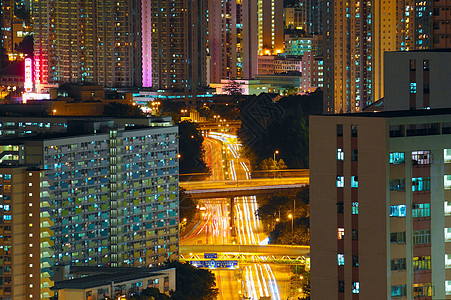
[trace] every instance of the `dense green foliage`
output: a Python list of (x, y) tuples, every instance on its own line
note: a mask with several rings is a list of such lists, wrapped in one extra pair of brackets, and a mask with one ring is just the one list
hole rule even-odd
[(208, 168), (203, 160), (204, 154), (204, 149), (202, 144), (204, 139), (200, 132), (196, 123), (191, 122), (187, 121), (182, 122), (178, 123), (179, 131), (179, 136), (180, 158), (179, 162), (180, 174), (197, 173), (206, 173), (209, 171)]
[(171, 299), (178, 300), (215, 300), (218, 294), (218, 289), (216, 288), (215, 275), (210, 270), (193, 267), (188, 263), (181, 263), (177, 261), (172, 261), (166, 266), (176, 268), (176, 290), (171, 292)]
[(188, 222), (192, 222), (194, 218), (197, 211), (196, 206), (196, 202), (192, 199), (191, 195), (187, 194), (185, 189), (181, 187), (179, 189), (179, 204), (180, 220), (182, 220), (186, 218)]
[(262, 161), (266, 159), (273, 158), (274, 151), (279, 150), (277, 158), (282, 159), (289, 169), (298, 168), (308, 168), (308, 115), (322, 112), (322, 93), (319, 91), (309, 95), (299, 96), (290, 96), (282, 98), (275, 103), (270, 102), (266, 97), (258, 97), (245, 100), (241, 106), (240, 117), (242, 121), (242, 126), (239, 132), (239, 136), (243, 144), (243, 155), (249, 159), (254, 169), (258, 169), (262, 165)]
[[(257, 213), (260, 218), (270, 233), (270, 244), (289, 244), (293, 243), (299, 245), (309, 245), (309, 188), (307, 185), (295, 194), (282, 193), (271, 195), (262, 200), (259, 206)], [(289, 214), (294, 215), (294, 219), (289, 218)]]
[(103, 114), (106, 116), (144, 116), (144, 114), (141, 109), (137, 106), (130, 105), (117, 102), (114, 102), (107, 104), (104, 108)]

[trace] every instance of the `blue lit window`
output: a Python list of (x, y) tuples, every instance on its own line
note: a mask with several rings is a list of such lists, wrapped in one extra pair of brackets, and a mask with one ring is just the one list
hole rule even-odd
[(359, 292), (359, 282), (352, 282), (352, 293), (354, 294), (358, 294)]
[(430, 204), (428, 203), (415, 203), (417, 204), (413, 204), (412, 215), (412, 217), (416, 218), (417, 217), (430, 217)]
[(3, 218), (3, 220), (11, 220), (11, 215), (4, 215)]
[(10, 180), (11, 179), (11, 175), (9, 174), (5, 174), (4, 177), (5, 180)]
[(337, 160), (339, 161), (343, 161), (344, 159), (344, 153), (343, 149), (339, 148), (337, 150)]
[(417, 86), (415, 82), (411, 82), (410, 85), (410, 93), (412, 94), (416, 94), (416, 88)]
[(344, 264), (344, 254), (337, 254), (337, 258), (338, 266), (343, 266)]
[(352, 202), (352, 213), (353, 215), (357, 215), (358, 213), (359, 203), (357, 202)]
[(390, 153), (390, 157), (389, 162), (391, 164), (401, 164), (405, 162), (405, 158), (404, 153), (400, 152), (393, 152), (395, 153)]
[(393, 205), (395, 206), (390, 206), (389, 216), (392, 217), (405, 217), (406, 215), (406, 205)]
[(423, 191), (429, 191), (430, 189), (430, 177), (425, 178), (421, 177), (417, 177), (419, 178), (412, 178), (412, 192)]
[(351, 188), (358, 188), (358, 176), (351, 176)]
[(344, 176), (337, 176), (337, 187), (344, 187)]

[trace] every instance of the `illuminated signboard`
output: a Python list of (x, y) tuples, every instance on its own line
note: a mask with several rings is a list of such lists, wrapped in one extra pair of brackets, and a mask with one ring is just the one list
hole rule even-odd
[(217, 253), (204, 253), (204, 258), (207, 259), (217, 259), (218, 257)]
[(25, 80), (24, 84), (25, 92), (29, 93), (30, 92), (31, 92), (33, 87), (32, 78), (32, 61), (30, 58), (26, 58), (25, 61)]
[(197, 260), (195, 261), (190, 261), (190, 264), (196, 267), (214, 269), (219, 269), (217, 268), (226, 269), (234, 269), (238, 268), (238, 261), (234, 260), (226, 260), (222, 261), (218, 260)]

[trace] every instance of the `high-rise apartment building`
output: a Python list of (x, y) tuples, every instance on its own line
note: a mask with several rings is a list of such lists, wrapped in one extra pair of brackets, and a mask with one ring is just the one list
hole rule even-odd
[(50, 84), (74, 82), (93, 82), (100, 85), (112, 87), (121, 86), (133, 86), (141, 84), (141, 1), (135, 0), (121, 0), (117, 1), (107, 0), (98, 2), (90, 0), (86, 1), (69, 0), (61, 1), (44, 0), (32, 2), (32, 9), (34, 36), (34, 78), (37, 88)]
[(323, 0), (303, 0), (303, 5), (306, 10), (306, 33), (309, 35), (321, 35), (323, 30)]
[(310, 121), (311, 265), (311, 299), (451, 299), (451, 277), (449, 272), (451, 265), (451, 208), (451, 146), (449, 135), (451, 131), (451, 109), (432, 109), (426, 110), (378, 112), (325, 116), (313, 116)]
[(257, 56), (265, 54), (275, 54), (284, 52), (284, 37), (283, 4), (281, 0), (273, 0), (269, 1), (257, 0), (229, 1), (220, 2), (212, 0), (208, 1), (208, 48), (210, 60), (210, 82), (215, 83), (220, 83), (222, 79), (251, 79), (258, 73), (257, 62)]
[(257, 0), (229, 1), (220, 2), (213, 0), (208, 0), (208, 48), (210, 59), (210, 82), (215, 83), (220, 83), (222, 79), (251, 79), (257, 72), (258, 38)]
[(451, 111), (448, 101), (451, 89), (445, 78), (449, 78), (450, 72), (447, 66), (450, 59), (450, 50), (437, 50), (387, 53), (385, 57), (385, 86), (384, 111), (337, 115), (313, 116), (310, 120), (311, 274), (312, 299), (451, 299), (451, 224), (451, 145), (449, 136), (451, 132)]
[(449, 47), (449, 21), (451, 16), (445, 12), (451, 8), (451, 4), (446, 1), (421, 1), (399, 0), (382, 1), (378, 0), (360, 1), (329, 0), (323, 2), (325, 54), (324, 52), (325, 79), (324, 105), (326, 113), (335, 113), (358, 112), (368, 105), (384, 96), (383, 77), (383, 55), (385, 51), (424, 49)]
[(270, 51), (270, 54), (276, 54), (284, 52), (284, 31), (283, 8), (283, 0), (271, 0), (267, 1), (263, 0), (257, 0), (258, 40), (258, 49), (259, 55), (264, 55), (266, 51)]
[(206, 58), (207, 52), (206, 48), (207, 10), (207, 0), (186, 1), (180, 0), (151, 0), (143, 1), (142, 14), (143, 46), (143, 86), (163, 90), (195, 91), (206, 86)]
[[(31, 293), (35, 299), (40, 293), (49, 293), (43, 299), (52, 295), (46, 288), (51, 286), (52, 265), (99, 266), (158, 266), (167, 259), (176, 259), (178, 255), (178, 154), (177, 128), (173, 126), (154, 127), (147, 119), (121, 120), (105, 119), (89, 120), (57, 118), (61, 126), (50, 126), (38, 136), (27, 134), (12, 139), (2, 140), (0, 168), (2, 191), (0, 216), (2, 220), (0, 227), (3, 233), (0, 243), (0, 257), (4, 260), (1, 287), (6, 294), (24, 299)], [(40, 122), (30, 118), (29, 130), (33, 128), (33, 122), (40, 128), (53, 123), (52, 118), (41, 118)], [(23, 124), (20, 118), (10, 118), (1, 125)], [(52, 133), (51, 128), (58, 130), (57, 134)]]

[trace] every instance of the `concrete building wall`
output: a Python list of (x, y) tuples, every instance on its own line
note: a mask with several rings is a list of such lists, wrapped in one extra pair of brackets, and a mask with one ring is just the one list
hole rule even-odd
[[(451, 51), (445, 50), (433, 50), (431, 51), (389, 52), (385, 54), (386, 73), (385, 74), (385, 95), (384, 104), (385, 110), (402, 110), (432, 108), (444, 108), (449, 107), (449, 100), (451, 97), (451, 87), (448, 80), (451, 76), (451, 69), (442, 67), (451, 65)], [(411, 61), (413, 65), (414, 69), (411, 68)]]

